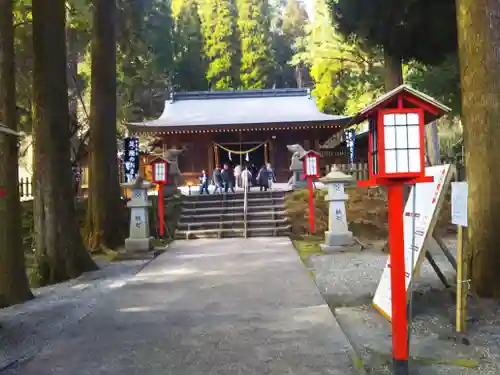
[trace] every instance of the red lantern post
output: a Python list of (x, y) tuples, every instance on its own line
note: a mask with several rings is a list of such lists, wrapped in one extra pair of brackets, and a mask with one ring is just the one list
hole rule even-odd
[(152, 168), (152, 178), (154, 183), (158, 184), (158, 206), (159, 228), (159, 235), (161, 239), (164, 235), (164, 191), (163, 187), (167, 180), (167, 171), (168, 165), (166, 161), (162, 159), (158, 159), (151, 162)]
[(309, 199), (309, 209), (310, 229), (311, 233), (315, 233), (314, 203), (313, 179), (320, 177), (319, 170), (319, 160), (320, 154), (310, 149), (301, 159), (303, 162), (304, 177), (308, 179)]
[(358, 186), (367, 186), (386, 185), (388, 192), (388, 209), (391, 291), (391, 312), (394, 371), (395, 375), (407, 375), (409, 350), (408, 345), (408, 331), (406, 279), (413, 270), (413, 265), (408, 265), (409, 273), (406, 272), (403, 216), (404, 206), (404, 185), (434, 181), (432, 177), (425, 176), (424, 131), (425, 123), (435, 120), (450, 109), (431, 98), (405, 85), (404, 84), (383, 96), (373, 104), (367, 107), (356, 116), (352, 124), (369, 120), (369, 180), (359, 182)]

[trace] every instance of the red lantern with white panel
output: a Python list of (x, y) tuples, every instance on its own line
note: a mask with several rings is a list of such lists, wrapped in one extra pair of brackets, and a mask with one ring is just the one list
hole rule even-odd
[(167, 183), (167, 174), (168, 164), (165, 160), (161, 159), (156, 159), (151, 163), (152, 167), (152, 176), (153, 182), (160, 184), (164, 184)]
[(158, 207), (159, 229), (159, 235), (161, 239), (164, 235), (165, 228), (164, 221), (164, 192), (163, 185), (167, 183), (168, 179), (168, 165), (167, 161), (161, 158), (158, 158), (151, 161), (152, 171), (152, 178), (153, 182), (158, 184)]
[(417, 183), (432, 182), (433, 178), (425, 175), (425, 165), (424, 142), (425, 124), (435, 120), (451, 109), (428, 96), (406, 85), (402, 85), (381, 97), (356, 115), (350, 125), (360, 123), (367, 120), (369, 124), (369, 141), (368, 150), (369, 180), (359, 181), (357, 186), (367, 186), (386, 185), (388, 194), (389, 247), (390, 253), (393, 357), (396, 375), (408, 373), (408, 339), (407, 304), (404, 245), (404, 222), (403, 218), (404, 202), (404, 184), (412, 185)]
[(320, 154), (312, 150), (311, 150), (302, 156), (304, 175), (304, 176), (308, 178), (316, 178), (320, 177), (319, 170), (319, 162)]
[(423, 109), (391, 109), (381, 110), (378, 115), (378, 120), (373, 135), (378, 143), (373, 151), (373, 172), (380, 178), (416, 178), (425, 176), (424, 135), (424, 118)]

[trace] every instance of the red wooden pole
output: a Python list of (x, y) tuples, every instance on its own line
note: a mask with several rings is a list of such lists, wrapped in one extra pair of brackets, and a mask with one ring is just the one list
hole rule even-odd
[(163, 238), (164, 234), (164, 199), (163, 184), (161, 183), (159, 184), (158, 197), (158, 205), (159, 225), (159, 234), (160, 238)]
[(390, 263), (391, 285), (392, 325), (392, 346), (395, 375), (408, 375), (408, 333), (407, 310), (405, 267), (404, 244), (403, 198), (404, 190), (404, 184), (388, 185), (388, 213), (389, 235)]
[(310, 225), (310, 229), (311, 233), (315, 233), (315, 229), (314, 208), (314, 200), (313, 185), (313, 181), (312, 177), (307, 177), (308, 181), (309, 195), (309, 211)]

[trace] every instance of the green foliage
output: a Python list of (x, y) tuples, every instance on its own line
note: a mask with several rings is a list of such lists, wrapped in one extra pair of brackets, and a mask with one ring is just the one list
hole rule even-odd
[(442, 61), (449, 53), (457, 50), (456, 31), (455, 0), (396, 0), (327, 0), (333, 12), (340, 31), (347, 36), (354, 34), (360, 39), (368, 41), (371, 46), (383, 46), (389, 54), (407, 61), (414, 59), (430, 64), (436, 64)]
[(346, 38), (339, 33), (332, 23), (329, 10), (324, 0), (316, 0), (314, 21), (309, 30), (307, 35), (302, 41), (305, 47), (305, 52), (297, 54), (292, 61), (296, 64), (303, 63), (310, 66), (311, 75), (315, 83), (315, 88), (313, 92), (316, 98), (319, 109), (327, 113), (351, 114), (355, 113), (375, 99), (381, 93), (383, 85), (382, 76), (383, 63), (380, 50), (367, 48), (355, 38)]
[(119, 0), (117, 4), (119, 9), (117, 38), (118, 48), (117, 56), (118, 80), (119, 118), (131, 120), (141, 120), (145, 118), (156, 116), (163, 108), (163, 99), (162, 95), (170, 86), (174, 70), (173, 57), (173, 24), (170, 1), (162, 0)]
[(208, 60), (208, 65), (206, 76), (210, 88), (215, 89), (229, 89), (237, 87), (237, 78), (239, 75), (239, 51), (237, 30), (236, 23), (236, 12), (235, 5), (229, 0), (205, 0), (200, 5), (200, 11), (204, 41), (204, 48), (205, 54)]
[(309, 23), (308, 16), (303, 3), (296, 0), (287, 0), (283, 12), (277, 4), (273, 24), (271, 28), (272, 46), (275, 53), (275, 59), (274, 82), (277, 87), (297, 87), (297, 80), (295, 74), (295, 68), (291, 63), (294, 55), (298, 53), (304, 52), (304, 45), (300, 42), (306, 34), (306, 29)]
[(461, 106), (460, 79), (460, 74), (458, 64), (458, 59), (456, 55), (451, 54), (446, 57), (442, 63), (434, 66), (425, 65), (415, 61), (410, 62), (406, 78), (406, 82), (415, 88), (422, 91), (440, 101), (448, 106), (452, 109), (454, 115), (459, 115)]
[(271, 48), (271, 40), (269, 32), (270, 24), (269, 12), (267, 0), (238, 0), (238, 20), (237, 24), (239, 32), (241, 45), (241, 55), (240, 80), (242, 89), (259, 89), (266, 88), (269, 83), (271, 70), (274, 63), (274, 57)]
[(196, 0), (179, 0), (173, 3), (175, 23), (174, 65), (175, 64), (173, 81), (176, 90), (198, 91), (207, 89), (207, 82), (205, 77), (206, 63), (203, 51), (203, 40), (200, 17), (198, 13), (198, 6)]

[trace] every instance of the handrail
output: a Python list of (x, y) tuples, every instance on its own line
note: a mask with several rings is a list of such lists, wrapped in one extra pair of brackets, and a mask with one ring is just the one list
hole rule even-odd
[(248, 236), (247, 220), (248, 202), (248, 186), (249, 182), (248, 175), (248, 170), (249, 169), (245, 168), (242, 180), (242, 183), (244, 191), (244, 237), (247, 238)]

